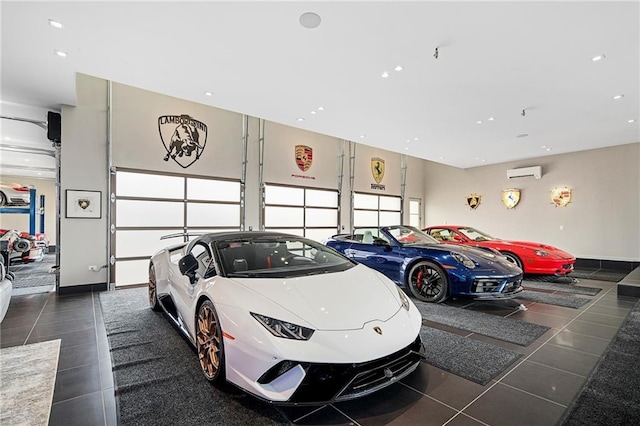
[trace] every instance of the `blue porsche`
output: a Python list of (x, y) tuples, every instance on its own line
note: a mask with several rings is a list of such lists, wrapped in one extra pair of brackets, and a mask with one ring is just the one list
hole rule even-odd
[(427, 302), (442, 302), (448, 297), (470, 297), (478, 299), (500, 299), (513, 297), (522, 290), (521, 284), (523, 273), (521, 269), (498, 254), (466, 246), (444, 244), (414, 227), (406, 226), (356, 228), (353, 234), (338, 234), (325, 241), (326, 245), (354, 260), (380, 272), (401, 286), (406, 286), (417, 299)]

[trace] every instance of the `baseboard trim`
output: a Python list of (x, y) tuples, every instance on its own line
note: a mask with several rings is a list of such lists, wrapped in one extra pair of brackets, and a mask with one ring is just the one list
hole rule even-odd
[(589, 259), (577, 258), (574, 267), (576, 269), (584, 269), (603, 270), (625, 272), (629, 273), (640, 266), (640, 262), (630, 261), (600, 260), (602, 259)]
[(61, 295), (76, 294), (80, 293), (91, 292), (106, 291), (108, 288), (106, 283), (97, 283), (95, 284), (79, 285), (60, 287), (58, 289), (58, 294)]

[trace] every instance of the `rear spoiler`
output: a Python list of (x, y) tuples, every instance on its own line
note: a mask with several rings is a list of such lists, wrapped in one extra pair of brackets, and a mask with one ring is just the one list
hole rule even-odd
[(187, 239), (191, 237), (197, 237), (202, 236), (207, 234), (205, 233), (176, 233), (174, 234), (170, 234), (160, 237), (161, 240), (163, 240), (171, 238), (181, 237), (185, 238), (186, 237)]

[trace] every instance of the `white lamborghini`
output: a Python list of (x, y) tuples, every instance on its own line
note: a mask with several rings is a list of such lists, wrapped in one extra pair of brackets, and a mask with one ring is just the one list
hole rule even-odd
[(195, 347), (204, 377), (213, 382), (225, 380), (262, 399), (279, 404), (316, 404), (348, 400), (366, 395), (390, 385), (414, 371), (423, 357), (424, 349), (419, 333), (422, 321), (421, 314), (399, 287), (379, 272), (354, 262), (322, 244), (297, 236), (271, 232), (229, 232), (202, 235), (189, 242), (171, 246), (156, 253), (150, 260), (148, 289), (151, 308), (164, 311)]

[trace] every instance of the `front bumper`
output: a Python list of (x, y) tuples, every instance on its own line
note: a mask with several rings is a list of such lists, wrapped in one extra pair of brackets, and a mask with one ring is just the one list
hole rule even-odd
[(476, 277), (470, 285), (470, 292), (463, 295), (480, 300), (510, 299), (514, 297), (523, 290), (522, 283), (522, 274), (508, 277)]

